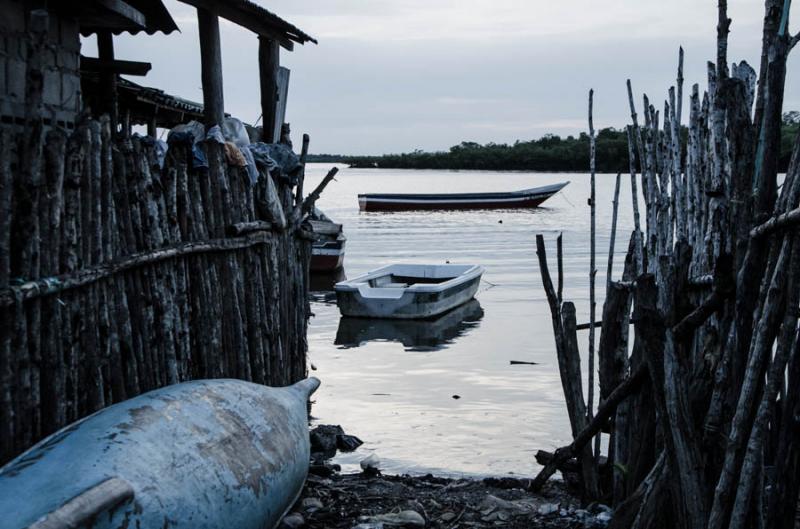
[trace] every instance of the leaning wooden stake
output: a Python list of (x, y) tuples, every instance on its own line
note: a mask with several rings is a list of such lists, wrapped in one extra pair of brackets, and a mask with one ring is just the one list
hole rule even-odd
[(762, 238), (773, 233), (778, 230), (790, 228), (799, 224), (800, 224), (800, 208), (795, 209), (790, 211), (773, 217), (759, 226), (757, 226), (750, 231), (750, 237), (755, 238)]
[(617, 225), (620, 187), (621, 173), (618, 173), (616, 178), (614, 198), (612, 204), (612, 224), (610, 237), (608, 259), (607, 265), (606, 292), (609, 289), (612, 281), (613, 264), (615, 249), (615, 244)]
[(303, 199), (303, 192), (306, 164), (310, 140), (309, 134), (303, 134), (300, 160), (301, 169), (298, 177), (298, 181), (295, 194), (295, 207), (299, 209), (302, 205)]
[[(537, 234), (536, 239), (538, 257), (543, 285), (550, 308), (555, 339), (559, 370), (573, 437), (585, 428), (587, 424), (586, 406), (583, 395), (582, 378), (576, 332), (575, 307), (571, 302), (560, 303), (549, 272), (545, 245), (542, 234)], [(587, 447), (581, 454), (580, 459), (586, 496), (590, 498), (599, 498), (599, 487), (591, 449)]]
[(643, 264), (643, 256), (644, 252), (642, 240), (642, 236), (639, 210), (638, 191), (634, 161), (634, 143), (632, 126), (627, 126), (627, 136), (629, 159), (629, 168), (631, 179), (632, 204), (634, 221), (635, 239), (635, 263), (636, 277), (644, 271)]
[(334, 178), (338, 172), (338, 168), (334, 167), (328, 173), (319, 185), (314, 190), (314, 191), (305, 198), (302, 204), (301, 217), (311, 212), (317, 200), (325, 188)]

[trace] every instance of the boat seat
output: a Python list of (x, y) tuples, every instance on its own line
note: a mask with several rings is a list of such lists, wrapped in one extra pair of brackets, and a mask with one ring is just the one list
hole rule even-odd
[(388, 283), (380, 285), (381, 288), (406, 288), (410, 285), (407, 283)]

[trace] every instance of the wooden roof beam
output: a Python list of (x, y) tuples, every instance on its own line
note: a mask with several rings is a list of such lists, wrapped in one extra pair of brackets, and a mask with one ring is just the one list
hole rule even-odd
[(144, 76), (150, 71), (152, 67), (151, 63), (134, 61), (120, 60), (107, 60), (80, 55), (80, 67), (81, 71), (92, 72), (112, 72), (117, 74), (137, 76)]
[(262, 118), (263, 141), (267, 143), (276, 143), (280, 139), (275, 137), (274, 131), (277, 112), (278, 96), (278, 71), (280, 66), (279, 53), (279, 47), (276, 41), (263, 37), (259, 37), (259, 69)]
[(180, 0), (185, 3), (200, 8), (205, 9), (220, 16), (261, 36), (277, 41), (281, 46), (291, 52), (294, 47), (294, 43), (277, 29), (267, 24), (250, 14), (241, 11), (231, 6), (225, 2), (220, 2), (212, 0)]
[(202, 8), (197, 8), (201, 58), (201, 79), (202, 83), (205, 123), (207, 130), (217, 124), (221, 126), (224, 120), (223, 82), (219, 25), (218, 14)]

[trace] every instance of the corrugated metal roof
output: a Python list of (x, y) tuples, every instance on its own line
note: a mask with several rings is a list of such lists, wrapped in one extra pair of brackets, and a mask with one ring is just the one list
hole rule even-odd
[(259, 34), (267, 34), (289, 43), (293, 42), (301, 44), (312, 42), (316, 44), (317, 40), (290, 23), (253, 1), (247, 0), (178, 0), (184, 3), (213, 12), (226, 19)]
[(169, 109), (179, 111), (192, 113), (202, 115), (203, 111), (203, 105), (199, 103), (176, 96), (171, 95), (159, 89), (140, 85), (124, 78), (118, 78), (118, 89), (121, 92), (127, 92), (136, 97), (138, 100)]
[[(146, 26), (144, 30), (147, 34), (153, 34), (157, 32), (161, 32), (168, 35), (174, 31), (180, 31), (166, 7), (161, 0), (124, 0), (144, 15), (146, 19)], [(133, 31), (130, 33), (139, 33)]]
[[(80, 30), (82, 35), (88, 36), (104, 29), (109, 29), (116, 35), (123, 33), (137, 34), (142, 31), (151, 35), (157, 32), (168, 34), (179, 29), (161, 0), (123, 0), (123, 2), (144, 16), (145, 22), (143, 27), (133, 23), (120, 27), (116, 25), (111, 25), (104, 27), (102, 11), (105, 7), (103, 2), (84, 2), (78, 10), (65, 9), (65, 14), (70, 14), (77, 17), (81, 25)], [(56, 3), (56, 9), (67, 7)]]
[(318, 44), (317, 40), (290, 23), (254, 2), (249, 0), (222, 0), (222, 1), (261, 18), (266, 22), (274, 26), (285, 33), (292, 41), (302, 44), (309, 41)]

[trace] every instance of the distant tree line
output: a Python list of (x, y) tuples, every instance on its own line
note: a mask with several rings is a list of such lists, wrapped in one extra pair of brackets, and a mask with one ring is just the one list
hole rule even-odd
[[(577, 137), (570, 135), (565, 138), (550, 133), (537, 140), (520, 141), (510, 144), (464, 142), (452, 147), (448, 151), (430, 152), (419, 150), (408, 153), (373, 156), (352, 156), (328, 154), (309, 155), (309, 162), (345, 163), (353, 167), (368, 168), (439, 169), (520, 170), (552, 172), (581, 172), (587, 170), (589, 157), (589, 134), (582, 133)], [(626, 131), (606, 128), (598, 131), (596, 161), (597, 171), (611, 173), (628, 171), (628, 151)], [(800, 112), (792, 111), (784, 114), (781, 135), (781, 151), (778, 169), (783, 173), (787, 170), (793, 142), (800, 126)]]

